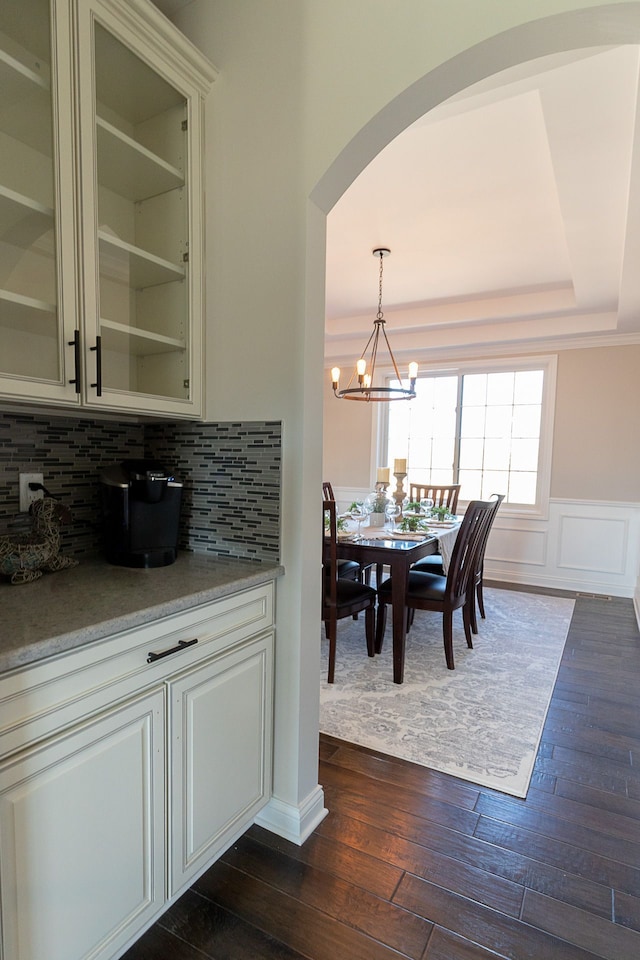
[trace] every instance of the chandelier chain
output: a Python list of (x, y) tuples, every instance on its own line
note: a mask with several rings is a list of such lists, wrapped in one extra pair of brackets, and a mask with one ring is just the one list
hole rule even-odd
[(377, 321), (384, 323), (382, 307), (383, 287), (383, 263), (384, 255), (381, 250), (379, 254), (380, 259), (379, 272), (379, 295), (378, 304)]

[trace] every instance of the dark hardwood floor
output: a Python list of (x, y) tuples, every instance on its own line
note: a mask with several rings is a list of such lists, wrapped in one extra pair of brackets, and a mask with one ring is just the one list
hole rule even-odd
[(631, 600), (578, 598), (527, 799), (521, 800), (324, 736), (321, 740), (319, 781), (324, 785), (329, 815), (301, 848), (254, 826), (126, 955), (126, 960), (256, 960), (389, 960), (400, 957), (429, 960), (556, 960), (637, 960), (640, 956), (640, 641)]

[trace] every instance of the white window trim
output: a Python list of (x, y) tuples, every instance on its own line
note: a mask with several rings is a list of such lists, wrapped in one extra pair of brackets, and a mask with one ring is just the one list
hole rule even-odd
[[(505, 358), (437, 364), (421, 364), (419, 376), (441, 373), (456, 376), (464, 374), (484, 372), (489, 373), (511, 370), (545, 369), (541, 416), (539, 462), (537, 491), (539, 497), (534, 505), (504, 503), (500, 514), (526, 519), (547, 520), (549, 515), (557, 372), (557, 354), (511, 358)], [(378, 403), (372, 419), (372, 434), (370, 475), (375, 480), (377, 467), (388, 464), (388, 417), (389, 403)], [(396, 377), (393, 370), (381, 371), (387, 381)], [(396, 481), (392, 476), (390, 491), (394, 491)]]

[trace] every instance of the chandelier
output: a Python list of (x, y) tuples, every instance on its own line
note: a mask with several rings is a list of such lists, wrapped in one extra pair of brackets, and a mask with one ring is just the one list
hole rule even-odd
[[(387, 337), (382, 307), (383, 259), (390, 254), (389, 248), (377, 248), (372, 251), (373, 255), (379, 257), (379, 286), (378, 309), (372, 332), (358, 360), (346, 388), (339, 390), (340, 368), (333, 367), (331, 372), (333, 392), (337, 398), (350, 400), (386, 402), (394, 400), (410, 400), (416, 397), (415, 387), (418, 365), (414, 362), (409, 363), (409, 386), (405, 387)], [(378, 385), (374, 382), (379, 345), (381, 335), (400, 387)]]

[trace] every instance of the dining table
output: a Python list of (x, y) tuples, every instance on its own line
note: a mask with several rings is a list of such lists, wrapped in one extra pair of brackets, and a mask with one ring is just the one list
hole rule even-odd
[(399, 534), (378, 529), (369, 531), (365, 528), (361, 535), (345, 536), (337, 540), (337, 555), (339, 559), (355, 560), (363, 566), (375, 565), (379, 571), (381, 565), (389, 566), (392, 581), (393, 683), (402, 684), (404, 677), (405, 645), (407, 625), (407, 611), (406, 598), (408, 586), (409, 570), (416, 561), (426, 556), (439, 552), (439, 540), (436, 533), (429, 533), (424, 536), (407, 535), (406, 540)]

